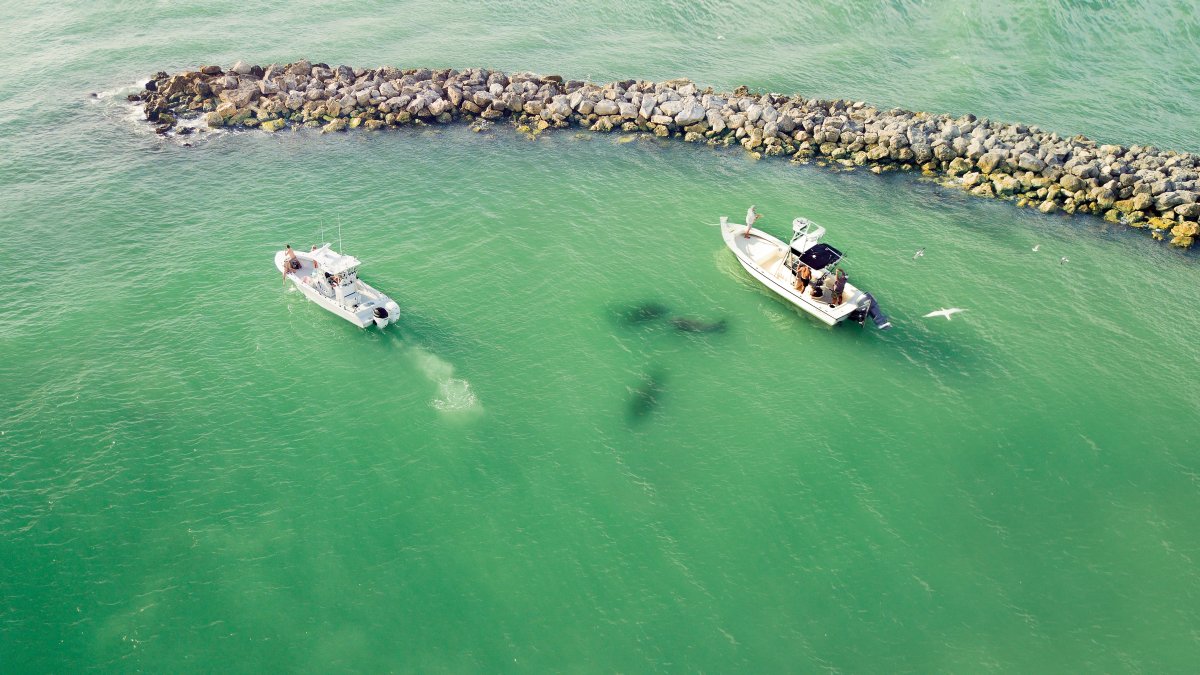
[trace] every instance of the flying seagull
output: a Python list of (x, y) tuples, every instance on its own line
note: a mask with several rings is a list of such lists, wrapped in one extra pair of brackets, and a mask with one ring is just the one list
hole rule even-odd
[(966, 311), (965, 309), (955, 308), (943, 308), (936, 311), (933, 311), (925, 315), (924, 318), (928, 318), (940, 316), (944, 316), (947, 320), (951, 320), (951, 315), (959, 312)]
[(1040, 244), (1036, 245), (1032, 248), (1033, 253), (1034, 252), (1038, 252), (1040, 248)]
[(1069, 259), (1065, 256), (1059, 258), (1060, 265), (1069, 262)]
[(923, 247), (919, 249), (918, 249), (914, 255), (913, 258), (915, 260), (919, 258), (924, 256), (925, 248)]

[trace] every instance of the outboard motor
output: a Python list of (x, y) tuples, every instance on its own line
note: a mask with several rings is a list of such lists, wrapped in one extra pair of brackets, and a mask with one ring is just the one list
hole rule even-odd
[(388, 313), (388, 323), (394, 323), (399, 319), (400, 309), (398, 305), (395, 301), (390, 300), (384, 305)]
[(389, 311), (383, 307), (375, 307), (373, 310), (373, 320), (376, 326), (381, 329), (388, 325), (389, 321)]
[(887, 330), (891, 328), (891, 323), (887, 316), (882, 311), (878, 303), (871, 294), (866, 293), (865, 298), (867, 305), (866, 316), (870, 317), (878, 328), (882, 330)]

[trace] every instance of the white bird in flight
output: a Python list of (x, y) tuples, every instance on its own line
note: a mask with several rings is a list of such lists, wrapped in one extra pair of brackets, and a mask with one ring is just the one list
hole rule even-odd
[(1036, 245), (1032, 248), (1033, 253), (1034, 252), (1038, 252), (1040, 248), (1040, 244)]
[(915, 260), (919, 258), (924, 256), (925, 250), (924, 246), (923, 248), (918, 249), (914, 255), (913, 258)]
[(1064, 256), (1059, 259), (1060, 265), (1069, 262), (1069, 260), (1066, 256)]
[(947, 320), (951, 320), (951, 315), (959, 312), (966, 311), (965, 309), (957, 308), (943, 308), (924, 315), (924, 318), (928, 318), (940, 316), (944, 316)]

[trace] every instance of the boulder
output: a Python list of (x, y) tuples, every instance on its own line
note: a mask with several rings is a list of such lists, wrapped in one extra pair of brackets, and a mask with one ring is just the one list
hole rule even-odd
[(217, 106), (215, 113), (226, 119), (231, 118), (238, 113), (237, 106), (231, 102), (226, 101)]
[(287, 68), (286, 73), (296, 76), (307, 76), (311, 75), (312, 65), (309, 61), (303, 60), (293, 64)]
[(1020, 155), (1018, 159), (1018, 167), (1024, 171), (1041, 172), (1045, 167), (1045, 163), (1037, 157), (1032, 154), (1025, 152)]
[(609, 115), (617, 115), (620, 111), (619, 107), (613, 100), (603, 99), (595, 103), (593, 111), (596, 115), (606, 116)]
[(224, 72), (222, 70), (219, 66), (213, 65), (203, 65), (199, 70), (200, 73), (207, 76), (215, 76), (220, 75)]
[(1191, 203), (1182, 204), (1174, 207), (1174, 212), (1180, 216), (1192, 220), (1200, 219), (1200, 203), (1193, 202)]
[(981, 171), (986, 174), (992, 173), (1004, 161), (1005, 157), (1003, 153), (997, 152), (987, 152), (976, 161), (976, 164)]
[(963, 175), (962, 180), (962, 185), (964, 189), (971, 189), (979, 185), (983, 182), (983, 176), (981, 172), (970, 172)]
[(1067, 173), (1062, 176), (1059, 180), (1059, 184), (1067, 191), (1071, 193), (1075, 193), (1084, 187), (1085, 184), (1082, 179), (1073, 174)]
[(1009, 196), (1018, 192), (1021, 187), (1021, 182), (1012, 176), (1005, 174), (998, 174), (993, 179), (994, 192), (999, 196)]
[(684, 104), (684, 102), (679, 100), (669, 100), (662, 103), (658, 106), (662, 115), (673, 118), (682, 112)]
[(571, 115), (573, 107), (568, 96), (564, 95), (556, 95), (547, 108), (551, 115), (557, 116), (565, 119)]
[(217, 128), (224, 125), (224, 116), (218, 112), (212, 111), (205, 114), (204, 119), (207, 126), (211, 128)]
[(617, 101), (619, 113), (623, 118), (632, 120), (637, 118), (639, 114), (639, 108), (631, 102), (625, 101)]
[(323, 127), (322, 126), (321, 134), (341, 131), (345, 131), (348, 125), (347, 119), (343, 118), (335, 118)]
[(682, 127), (688, 126), (696, 123), (706, 118), (706, 110), (700, 103), (693, 98), (689, 98), (684, 103), (680, 111), (674, 117), (676, 124)]
[(1173, 209), (1177, 206), (1196, 202), (1196, 197), (1195, 193), (1187, 192), (1165, 192), (1154, 198), (1155, 208), (1162, 213)]
[(286, 121), (282, 119), (277, 119), (273, 120), (269, 120), (261, 122), (261, 129), (267, 132), (275, 132), (285, 127), (286, 125)]
[(648, 119), (654, 114), (654, 110), (657, 104), (657, 98), (651, 93), (644, 94), (640, 103), (638, 114), (641, 118)]
[[(946, 171), (950, 176), (957, 176), (965, 173), (971, 169), (971, 162), (964, 158), (960, 157), (956, 157), (951, 159), (947, 168)], [(880, 146), (874, 146), (874, 148), (878, 148)]]
[(249, 75), (252, 69), (251, 65), (239, 60), (234, 63), (230, 70), (240, 75)]

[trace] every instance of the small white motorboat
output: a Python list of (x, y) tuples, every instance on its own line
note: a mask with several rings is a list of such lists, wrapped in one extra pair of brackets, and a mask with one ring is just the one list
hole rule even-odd
[(399, 308), (398, 304), (357, 277), (360, 261), (352, 256), (340, 254), (330, 249), (330, 244), (325, 244), (308, 252), (294, 251), (290, 257), (287, 249), (279, 251), (274, 256), (275, 267), (282, 273), (287, 269), (286, 275), (307, 298), (320, 306), (362, 328), (374, 325), (382, 329), (399, 318)]
[[(848, 319), (861, 325), (869, 317), (884, 331), (892, 326), (871, 295), (845, 281), (839, 303), (835, 297), (836, 265), (844, 256), (838, 249), (819, 242), (826, 229), (804, 218), (796, 218), (793, 222), (793, 236), (789, 244), (752, 226), (748, 232), (745, 224), (730, 223), (724, 215), (720, 220), (723, 239), (744, 269), (769, 289), (827, 325), (835, 325)], [(803, 290), (797, 289), (797, 275), (805, 265), (811, 273), (810, 281)]]

